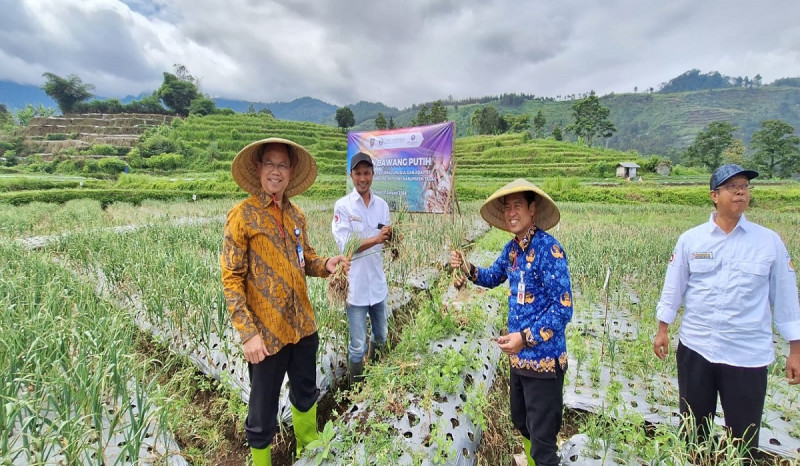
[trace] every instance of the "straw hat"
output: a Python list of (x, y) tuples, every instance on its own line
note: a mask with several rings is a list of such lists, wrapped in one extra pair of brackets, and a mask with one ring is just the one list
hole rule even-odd
[(309, 152), (299, 144), (282, 138), (268, 138), (251, 143), (243, 148), (237, 155), (230, 166), (233, 178), (240, 187), (249, 193), (258, 196), (262, 188), (256, 163), (258, 158), (261, 146), (271, 143), (277, 143), (286, 144), (290, 149), (290, 158), (294, 171), (284, 193), (285, 197), (292, 197), (301, 194), (313, 184), (318, 172), (315, 161)]
[(502, 187), (489, 196), (480, 209), (480, 214), (490, 225), (503, 230), (508, 231), (504, 218), (503, 197), (512, 194), (530, 191), (535, 193), (536, 216), (535, 223), (537, 227), (543, 230), (547, 230), (555, 226), (560, 221), (560, 213), (555, 203), (543, 190), (531, 183), (525, 180), (520, 178)]

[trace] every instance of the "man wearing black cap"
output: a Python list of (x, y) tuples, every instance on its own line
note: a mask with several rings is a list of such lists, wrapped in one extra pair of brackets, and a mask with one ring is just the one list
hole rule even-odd
[(349, 286), (347, 301), (347, 311), (350, 337), (348, 349), (348, 377), (351, 384), (359, 380), (363, 372), (366, 348), (366, 319), (369, 314), (371, 327), (370, 354), (373, 360), (385, 349), (387, 337), (387, 318), (386, 301), (388, 289), (383, 268), (382, 245), (391, 238), (389, 207), (385, 201), (371, 191), (374, 170), (373, 161), (367, 153), (359, 152), (353, 156), (350, 162), (350, 175), (354, 185), (353, 191), (335, 202), (332, 232), (342, 253), (349, 238), (354, 235), (361, 239), (348, 274)]
[(767, 385), (767, 367), (774, 359), (772, 323), (791, 346), (786, 365), (786, 376), (789, 384), (800, 384), (800, 312), (795, 271), (790, 257), (780, 237), (773, 231), (748, 221), (743, 214), (750, 202), (750, 181), (759, 174), (731, 163), (718, 168), (710, 178), (710, 196), (716, 208), (709, 221), (682, 234), (671, 256), (660, 301), (657, 306), (658, 331), (654, 339), (654, 352), (661, 360), (667, 356), (669, 346), (668, 325), (672, 323), (682, 303), (684, 307), (677, 351), (678, 382), (681, 414), (695, 419), (700, 441), (706, 438), (715, 412), (718, 392), (725, 418), (725, 422), (733, 437), (742, 441), (752, 454), (759, 442), (759, 432)]

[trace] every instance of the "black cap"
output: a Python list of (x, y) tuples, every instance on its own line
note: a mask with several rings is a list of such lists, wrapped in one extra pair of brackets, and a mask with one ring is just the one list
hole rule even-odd
[(715, 170), (710, 179), (710, 187), (711, 191), (715, 191), (728, 180), (733, 177), (739, 175), (744, 175), (749, 181), (759, 176), (758, 172), (751, 170), (747, 170), (736, 164), (725, 164)]
[(357, 165), (362, 162), (369, 164), (369, 166), (374, 167), (371, 157), (367, 154), (363, 152), (359, 152), (352, 157), (351, 162), (351, 171), (354, 170)]

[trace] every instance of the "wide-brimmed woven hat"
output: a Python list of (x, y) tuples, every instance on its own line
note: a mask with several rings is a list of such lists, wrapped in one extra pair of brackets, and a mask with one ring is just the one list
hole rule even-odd
[(536, 214), (535, 225), (542, 230), (547, 230), (555, 226), (560, 221), (560, 212), (552, 198), (540, 188), (524, 179), (520, 178), (502, 187), (489, 196), (480, 209), (480, 213), (483, 219), (487, 221), (490, 225), (503, 230), (508, 231), (504, 218), (503, 197), (512, 194), (530, 191), (535, 193)]
[(304, 147), (290, 140), (272, 137), (254, 142), (241, 149), (233, 161), (231, 167), (232, 176), (238, 185), (247, 192), (256, 196), (261, 192), (262, 188), (256, 163), (258, 158), (261, 146), (271, 143), (277, 143), (286, 144), (290, 150), (290, 158), (294, 170), (283, 196), (291, 197), (301, 194), (313, 184), (318, 172), (315, 161), (309, 152)]

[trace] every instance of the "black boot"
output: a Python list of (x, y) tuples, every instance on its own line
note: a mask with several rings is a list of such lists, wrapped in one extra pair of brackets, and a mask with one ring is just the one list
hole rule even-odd
[(386, 343), (380, 344), (374, 344), (370, 341), (369, 348), (369, 352), (368, 350), (369, 358), (370, 362), (373, 363), (377, 362), (387, 350), (387, 346)]
[(355, 385), (353, 384), (359, 382), (363, 379), (363, 375), (364, 364), (363, 360), (356, 363), (348, 360), (348, 381), (350, 386)]

